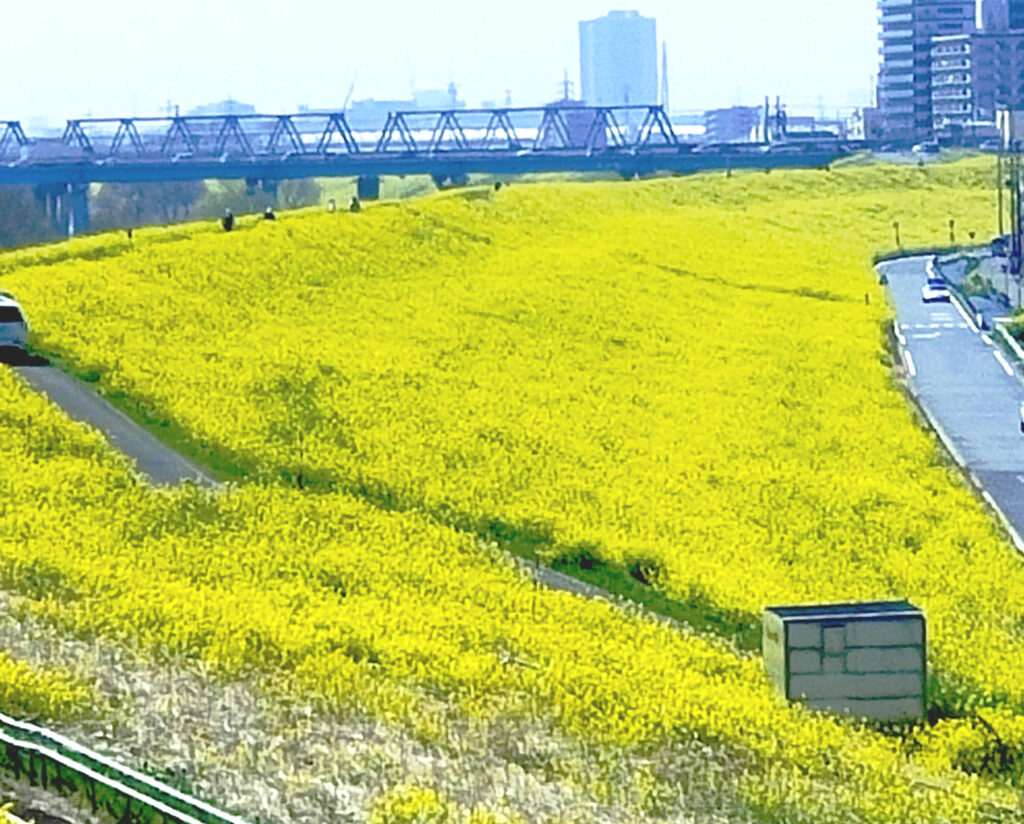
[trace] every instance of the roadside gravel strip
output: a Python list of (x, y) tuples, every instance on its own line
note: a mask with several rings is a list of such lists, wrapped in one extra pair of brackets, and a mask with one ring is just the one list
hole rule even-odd
[(102, 432), (114, 447), (135, 461), (138, 469), (156, 485), (176, 485), (190, 481), (205, 486), (216, 486), (216, 481), (201, 469), (162, 442), (99, 395), (87, 384), (48, 364), (17, 364), (12, 367), (32, 388), (48, 397), (74, 420), (87, 423)]

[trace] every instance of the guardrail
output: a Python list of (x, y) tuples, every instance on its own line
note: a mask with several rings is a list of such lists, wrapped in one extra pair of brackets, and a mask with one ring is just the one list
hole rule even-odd
[(26, 778), (34, 785), (68, 796), (80, 795), (94, 812), (105, 812), (119, 822), (135, 822), (149, 824), (248, 824), (244, 820), (153, 778), (123, 765), (50, 730), (0, 714), (0, 766), (19, 779)]

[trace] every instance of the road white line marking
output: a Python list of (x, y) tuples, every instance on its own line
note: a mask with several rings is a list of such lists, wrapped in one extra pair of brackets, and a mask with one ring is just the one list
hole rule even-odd
[(903, 353), (908, 371), (911, 377), (915, 377), (917, 373), (916, 367), (911, 352), (905, 349)]
[(943, 328), (950, 329), (952, 329), (956, 328), (956, 325), (952, 323), (947, 323), (943, 325)]
[(901, 345), (906, 345), (906, 339), (901, 330), (899, 325), (894, 320), (894, 333), (897, 339)]
[(990, 346), (994, 343), (991, 338), (988, 334), (984, 333), (980, 336), (986, 345)]
[(941, 324), (937, 323), (932, 323), (922, 328), (927, 328), (934, 329), (941, 328)]
[(1017, 475), (1016, 478), (1017, 479), (1019, 483), (1024, 484), (1024, 476), (1020, 475)]
[(913, 340), (929, 340), (936, 339), (942, 336), (940, 332), (934, 332), (930, 333), (927, 333), (911, 335)]
[(993, 350), (993, 353), (1008, 376), (1013, 376), (1014, 373), (1011, 367), (1001, 352), (997, 350)]
[(904, 323), (902, 324), (901, 324), (899, 328), (905, 329), (909, 329), (910, 328), (910, 324)]
[(979, 330), (974, 322), (966, 312), (959, 302), (957, 300), (954, 304), (957, 310), (974, 333), (978, 333)]

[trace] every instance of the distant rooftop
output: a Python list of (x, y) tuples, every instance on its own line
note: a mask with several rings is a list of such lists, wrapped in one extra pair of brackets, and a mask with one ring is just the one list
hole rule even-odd
[(219, 102), (200, 105), (188, 111), (186, 115), (193, 116), (207, 116), (214, 115), (218, 116), (229, 115), (238, 115), (255, 114), (256, 110), (255, 106), (229, 98)]

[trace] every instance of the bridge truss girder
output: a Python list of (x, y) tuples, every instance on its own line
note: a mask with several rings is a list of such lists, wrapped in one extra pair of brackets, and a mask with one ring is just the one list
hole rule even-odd
[[(351, 155), (359, 152), (358, 143), (343, 113), (303, 114), (293, 115), (244, 115), (74, 119), (68, 121), (62, 137), (63, 142), (93, 156), (109, 158), (129, 157), (151, 159), (169, 158), (184, 155), (189, 159), (215, 159), (233, 155), (253, 159), (280, 155), (321, 156), (343, 152)], [(316, 139), (314, 149), (306, 141), (297, 122), (314, 119), (318, 128), (306, 135)], [(167, 123), (163, 132), (158, 128)]]
[(4, 157), (5, 155), (12, 146), (17, 146), (20, 152), (20, 148), (28, 145), (29, 141), (23, 130), (19, 121), (0, 121), (4, 128), (0, 136), (0, 158)]
[[(636, 150), (658, 145), (678, 149), (679, 144), (667, 115), (661, 106), (552, 106), (531, 108), (414, 110), (393, 112), (389, 115), (376, 146), (377, 153), (434, 154), (449, 152), (498, 152), (521, 151), (524, 147), (533, 151), (567, 150), (571, 151)], [(519, 131), (532, 119), (535, 124), (533, 140), (524, 143)]]
[[(641, 150), (656, 146), (680, 148), (669, 119), (661, 106), (597, 106), (554, 105), (543, 107), (398, 111), (390, 113), (372, 151), (381, 154), (432, 155), (481, 152), (487, 154), (524, 151), (574, 151)], [(360, 145), (342, 112), (284, 115), (244, 115), (69, 119), (63, 137), (64, 143), (94, 157), (152, 159), (183, 156), (189, 160), (241, 157), (252, 159), (282, 155), (306, 157), (361, 153)], [(19, 139), (12, 120), (3, 134), (7, 143)], [(523, 140), (522, 130), (532, 129), (532, 139)]]
[(354, 154), (359, 152), (359, 147), (354, 135), (343, 114), (339, 113), (331, 113), (316, 148), (316, 154), (326, 154), (336, 133), (343, 144), (347, 153)]

